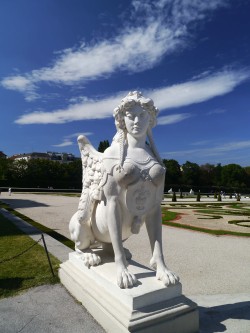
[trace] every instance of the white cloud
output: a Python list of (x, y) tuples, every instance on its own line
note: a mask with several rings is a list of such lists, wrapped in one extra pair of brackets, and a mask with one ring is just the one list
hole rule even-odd
[(51, 145), (54, 147), (63, 147), (70, 146), (74, 144), (74, 142), (69, 140), (64, 139), (62, 143), (58, 144)]
[(192, 115), (188, 113), (184, 113), (182, 114), (176, 114), (164, 116), (159, 117), (157, 122), (159, 126), (160, 125), (167, 125), (177, 123), (182, 121), (191, 117)]
[(21, 92), (25, 94), (25, 98), (27, 101), (31, 101), (37, 98), (38, 94), (35, 92), (36, 88), (32, 81), (32, 78), (29, 77), (29, 75), (24, 76), (18, 75), (14, 76), (10, 76), (5, 78), (0, 82), (4, 88)]
[(19, 91), (27, 94), (27, 100), (31, 100), (37, 97), (35, 93), (35, 88), (41, 82), (70, 85), (85, 80), (93, 80), (105, 76), (110, 75), (116, 71), (123, 71), (136, 72), (145, 70), (151, 68), (162, 59), (162, 57), (182, 48), (188, 43), (189, 25), (200, 20), (204, 20), (207, 14), (226, 4), (228, 0), (212, 0), (208, 1), (192, 0), (179, 1), (173, 0), (163, 0), (155, 2), (150, 1), (144, 2), (135, 0), (131, 2), (133, 8), (127, 17), (133, 16), (132, 23), (126, 22), (124, 26), (116, 36), (111, 38), (102, 40), (94, 44), (87, 45), (83, 44), (78, 47), (73, 47), (62, 51), (51, 66), (41, 68), (22, 75), (6, 77), (1, 83), (5, 88)]
[(192, 157), (200, 157), (198, 158), (213, 156), (220, 156), (228, 152), (236, 151), (238, 152), (242, 150), (249, 149), (250, 149), (250, 140), (246, 141), (240, 141), (230, 142), (226, 144), (223, 144), (211, 147), (211, 146), (206, 148), (204, 147), (197, 149), (188, 149), (179, 151), (167, 152), (161, 154), (165, 158), (172, 157), (170, 158), (177, 157), (183, 157), (192, 155)]
[(210, 111), (206, 114), (208, 115), (221, 114), (222, 114), (226, 112), (226, 110), (224, 109), (216, 109), (214, 110)]
[(78, 132), (80, 133), (75, 133), (65, 136), (62, 142), (63, 143), (51, 145), (54, 147), (64, 147), (73, 145), (77, 143), (77, 141), (75, 141), (77, 140), (73, 141), (69, 139), (76, 138), (80, 135), (82, 135), (89, 136), (93, 134), (92, 132), (80, 132), (82, 133)]
[(25, 114), (15, 121), (15, 123), (20, 124), (47, 124), (49, 123), (60, 124), (68, 122), (75, 121), (93, 119), (102, 119), (107, 118), (112, 116), (113, 110), (115, 106), (119, 103), (121, 99), (125, 95), (118, 97), (112, 97), (98, 101), (94, 101), (72, 105), (65, 109), (57, 110), (51, 112), (47, 112), (37, 111), (27, 114)]
[[(221, 95), (227, 94), (250, 77), (249, 70), (224, 70), (201, 79), (153, 90), (147, 90), (144, 95), (151, 97), (154, 101), (156, 106), (161, 110), (166, 110), (170, 108), (175, 108), (202, 102)], [(57, 123), (57, 124), (75, 121), (91, 119), (102, 119), (112, 116), (113, 110), (127, 93), (121, 92), (119, 94), (98, 100), (89, 100), (74, 104), (69, 105), (66, 109), (55, 110), (50, 112), (37, 111), (25, 114), (18, 118), (14, 123), (21, 124), (40, 124)], [(165, 121), (169, 120), (172, 118), (165, 118)], [(159, 121), (163, 122), (164, 118)]]
[(212, 140), (202, 140), (200, 141), (199, 141), (191, 143), (192, 146), (202, 146), (207, 145), (212, 142), (210, 141)]
[(90, 136), (94, 134), (91, 132), (76, 132), (78, 133), (74, 133), (66, 136), (64, 137), (69, 139), (70, 138), (76, 138), (80, 135)]
[(212, 98), (223, 95), (230, 92), (237, 86), (246, 80), (250, 79), (250, 73), (248, 69), (243, 70), (224, 70), (203, 78), (196, 80), (159, 89), (152, 92), (151, 96), (154, 101), (157, 101), (157, 106), (161, 109), (174, 108), (189, 105), (191, 104), (203, 102)]

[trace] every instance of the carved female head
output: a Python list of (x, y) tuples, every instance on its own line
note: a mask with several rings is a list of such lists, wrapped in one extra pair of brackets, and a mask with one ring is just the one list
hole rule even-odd
[(115, 123), (117, 130), (117, 135), (114, 137), (113, 142), (119, 142), (120, 146), (120, 166), (122, 167), (125, 158), (124, 153), (124, 144), (126, 144), (126, 140), (127, 134), (129, 129), (126, 126), (127, 120), (125, 124), (125, 118), (129, 117), (129, 114), (133, 113), (133, 111), (140, 109), (147, 113), (147, 119), (146, 130), (152, 152), (153, 152), (157, 160), (162, 164), (162, 162), (154, 143), (151, 130), (156, 124), (156, 118), (159, 111), (154, 105), (153, 101), (149, 98), (145, 98), (141, 93), (137, 91), (133, 91), (128, 94), (114, 110), (113, 114), (115, 119)]
[(113, 113), (115, 120), (115, 124), (118, 131), (121, 130), (126, 132), (126, 128), (125, 121), (124, 119), (127, 113), (128, 112), (137, 106), (141, 107), (146, 113), (147, 111), (150, 117), (149, 120), (149, 129), (153, 128), (156, 124), (156, 118), (159, 111), (158, 110), (154, 105), (153, 101), (149, 98), (145, 98), (140, 92), (136, 91), (133, 92), (130, 92), (123, 100), (122, 98), (121, 104), (116, 108), (115, 108)]

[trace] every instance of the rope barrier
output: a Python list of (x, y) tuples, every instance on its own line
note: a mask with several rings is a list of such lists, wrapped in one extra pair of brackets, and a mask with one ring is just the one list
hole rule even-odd
[(2, 263), (10, 261), (17, 258), (27, 252), (40, 242), (42, 240), (42, 236), (41, 238), (29, 247), (28, 248), (24, 250), (20, 253), (10, 258), (6, 258), (6, 259), (0, 261), (0, 264), (2, 264)]

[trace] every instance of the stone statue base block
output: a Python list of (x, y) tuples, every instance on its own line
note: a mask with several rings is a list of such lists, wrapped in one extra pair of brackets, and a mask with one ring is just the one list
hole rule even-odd
[(162, 333), (193, 333), (199, 331), (199, 322), (197, 305), (186, 297), (182, 295), (182, 287), (180, 283), (174, 286), (165, 288), (162, 283), (156, 280), (154, 271), (131, 260), (130, 262), (129, 269), (137, 278), (139, 282), (138, 286), (130, 289), (120, 289), (116, 283), (116, 269), (112, 258), (102, 256), (102, 261), (106, 263), (95, 267), (87, 268), (77, 253), (74, 252), (69, 254), (69, 260), (63, 263), (59, 271), (60, 280), (67, 289), (93, 316), (107, 332), (138, 332), (149, 333), (153, 332)]

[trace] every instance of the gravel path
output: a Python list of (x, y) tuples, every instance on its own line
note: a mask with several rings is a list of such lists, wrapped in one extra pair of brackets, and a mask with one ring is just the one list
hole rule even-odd
[[(223, 236), (219, 237), (172, 227), (163, 226), (163, 246), (165, 256), (168, 266), (180, 276), (183, 287), (184, 294), (189, 295), (206, 295), (244, 293), (250, 293), (250, 239), (241, 237)], [(76, 210), (78, 205), (79, 198), (62, 196), (31, 194), (21, 194), (15, 193), (10, 196), (3, 192), (0, 198), (18, 211), (40, 223), (53, 229), (69, 238), (68, 224), (71, 217)], [(148, 239), (144, 226), (139, 235), (134, 235), (125, 242), (125, 247), (129, 248), (133, 255), (133, 259), (143, 264), (148, 265), (150, 258), (150, 248)]]

